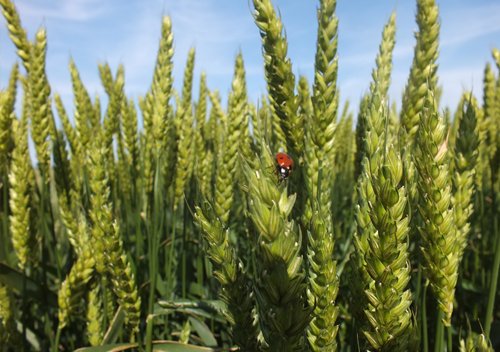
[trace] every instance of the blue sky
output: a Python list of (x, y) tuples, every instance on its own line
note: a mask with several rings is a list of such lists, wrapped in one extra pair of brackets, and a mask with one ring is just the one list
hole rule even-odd
[[(120, 62), (125, 65), (127, 94), (135, 99), (146, 93), (150, 84), (160, 35), (161, 17), (168, 14), (172, 18), (175, 48), (174, 63), (174, 85), (180, 89), (187, 52), (191, 46), (196, 48), (195, 89), (194, 96), (197, 97), (197, 83), (201, 71), (207, 72), (209, 89), (218, 89), (225, 98), (229, 90), (233, 71), (234, 58), (240, 49), (244, 55), (249, 95), (254, 102), (266, 91), (259, 32), (253, 21), (251, 0), (56, 0), (16, 0), (15, 4), (20, 12), (22, 22), (31, 39), (40, 26), (46, 27), (48, 32), (48, 75), (54, 92), (61, 94), (68, 109), (72, 110), (71, 82), (68, 67), (69, 57), (73, 58), (90, 93), (104, 97), (97, 70), (97, 63), (109, 62), (114, 71)], [(399, 103), (408, 75), (413, 55), (416, 3), (408, 0), (339, 0), (337, 7), (339, 22), (339, 83), (342, 101), (349, 99), (353, 110), (357, 109), (359, 99), (368, 88), (383, 27), (393, 10), (397, 12), (397, 36), (390, 93), (391, 99)], [(491, 60), (491, 48), (500, 47), (500, 0), (443, 0), (438, 2), (440, 7), (441, 31), (439, 70), (440, 83), (444, 90), (442, 103), (454, 109), (463, 90), (471, 88), (479, 99), (482, 95), (482, 76), (485, 63)], [(294, 73), (306, 75), (312, 82), (315, 50), (317, 0), (273, 0), (274, 5), (279, 9), (287, 34)], [(0, 85), (5, 86), (11, 65), (16, 59), (14, 46), (8, 38), (3, 16), (0, 20)]]

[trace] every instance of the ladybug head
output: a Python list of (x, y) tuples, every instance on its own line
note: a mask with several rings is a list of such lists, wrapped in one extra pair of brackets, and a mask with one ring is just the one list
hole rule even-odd
[(289, 176), (291, 172), (291, 168), (289, 167), (282, 166), (278, 165), (277, 168), (277, 172), (279, 179), (280, 183), (281, 182), (287, 179)]

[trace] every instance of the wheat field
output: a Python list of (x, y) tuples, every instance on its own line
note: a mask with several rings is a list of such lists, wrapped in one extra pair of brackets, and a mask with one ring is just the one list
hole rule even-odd
[[(284, 23), (270, 0), (252, 0), (255, 29), (261, 35), (267, 93), (257, 102), (248, 98), (244, 57), (238, 53), (226, 107), (218, 91), (208, 89), (206, 73), (194, 76), (195, 48), (189, 50), (180, 92), (173, 87), (174, 30), (169, 16), (164, 17), (150, 88), (139, 99), (125, 95), (126, 67), (97, 66), (107, 99), (91, 98), (74, 61), (69, 62), (74, 105), (69, 108), (52, 88), (46, 74), (47, 30), (27, 34), (12, 0), (0, 0), (1, 9), (19, 58), (12, 65), (7, 86), (0, 88), (0, 351), (272, 351), (493, 351), (500, 348), (500, 301), (498, 283), (500, 262), (499, 203), (500, 50), (493, 48), (491, 61), (485, 63), (481, 102), (467, 90), (456, 107), (441, 106), (438, 61), (440, 28), (439, 9), (435, 0), (416, 0), (417, 32), (412, 63), (399, 109), (388, 96), (397, 27), (396, 13), (391, 14), (383, 28), (367, 92), (357, 104), (358, 115), (354, 117), (348, 103), (339, 107), (336, 0), (318, 0), (314, 81), (296, 74), (288, 54)], [(193, 80), (199, 80), (199, 92), (193, 92)]]

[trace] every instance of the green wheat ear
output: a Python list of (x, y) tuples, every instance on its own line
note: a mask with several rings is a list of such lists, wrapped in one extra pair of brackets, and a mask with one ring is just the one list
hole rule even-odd
[(177, 208), (183, 198), (185, 189), (192, 174), (192, 166), (194, 141), (193, 138), (194, 131), (193, 124), (194, 119), (191, 99), (192, 93), (192, 86), (195, 57), (195, 49), (190, 49), (187, 60), (185, 69), (182, 96), (182, 100), (176, 112), (177, 125), (179, 142), (178, 141), (177, 158), (175, 172), (175, 189), (174, 208)]
[(370, 85), (370, 91), (361, 102), (356, 133), (357, 141), (357, 166), (359, 174), (357, 181), (357, 205), (355, 209), (355, 216), (357, 226), (354, 241), (356, 250), (353, 255), (353, 273), (357, 273), (359, 280), (352, 281), (352, 288), (354, 299), (358, 301), (353, 305), (355, 317), (359, 318), (362, 326), (366, 321), (366, 316), (363, 312), (368, 302), (365, 292), (374, 279), (370, 278), (367, 271), (366, 255), (369, 248), (370, 238), (377, 232), (371, 220), (370, 211), (370, 205), (376, 203), (376, 197), (372, 182), (372, 175), (377, 175), (380, 167), (386, 146), (387, 132), (387, 111), (385, 105), (387, 101), (387, 94), (390, 82), (390, 76), (392, 64), (392, 57), (395, 41), (395, 15), (392, 14), (385, 26), (382, 35), (382, 39), (376, 59), (376, 66), (372, 72), (372, 81)]
[[(498, 151), (500, 124), (500, 80), (497, 76), (495, 88), (495, 95), (494, 110), (492, 111), (493, 115), (490, 116), (491, 119), (488, 124), (488, 139), (490, 147), (489, 150), (489, 156), (491, 160), (498, 160)], [(492, 50), (492, 55), (496, 65), (499, 72), (500, 70), (500, 50), (496, 48)]]
[(0, 0), (0, 5), (2, 9), (3, 14), (7, 22), (7, 28), (8, 28), (10, 37), (17, 49), (18, 56), (20, 57), (27, 72), (29, 72), (30, 64), (30, 50), (31, 45), (27, 38), (26, 32), (22, 26), (17, 10), (11, 0)]
[[(59, 308), (58, 315), (59, 324), (58, 329), (62, 329), (69, 323), (71, 316), (77, 308), (81, 304), (81, 300), (87, 288), (86, 286), (92, 277), (94, 270), (95, 263), (92, 251), (88, 242), (76, 262), (60, 287), (58, 294), (58, 304)], [(81, 227), (81, 231), (86, 231), (86, 227)]]
[(0, 92), (0, 175), (3, 175), (7, 170), (9, 156), (8, 156), (10, 147), (13, 140), (12, 131), (12, 125), (13, 117), (9, 110), (7, 106), (8, 97), (5, 92)]
[(260, 326), (266, 343), (271, 351), (303, 351), (305, 347), (304, 333), (309, 322), (312, 308), (307, 304), (305, 275), (302, 265), (302, 256), (300, 252), (302, 241), (298, 227), (289, 217), (294, 205), (296, 196), (289, 196), (284, 183), (279, 184), (276, 176), (269, 167), (274, 161), (269, 149), (265, 148), (261, 157), (260, 167), (256, 170), (243, 161), (243, 168), (246, 181), (245, 190), (248, 194), (249, 200), (249, 214), (258, 236), (255, 240), (256, 250), (256, 256), (255, 260), (257, 272), (254, 281)]
[(89, 143), (91, 139), (91, 130), (89, 122), (92, 119), (93, 109), (90, 97), (88, 92), (84, 85), (74, 61), (71, 58), (69, 65), (70, 72), (72, 83), (74, 98), (75, 111), (74, 112), (75, 130), (76, 130), (79, 142), (82, 148), (81, 152), (84, 153), (79, 157), (84, 158), (86, 152), (88, 151)]
[(138, 292), (130, 259), (125, 251), (120, 233), (119, 225), (113, 217), (112, 208), (110, 197), (109, 181), (106, 162), (107, 151), (99, 144), (104, 142), (102, 133), (93, 143), (93, 149), (89, 156), (90, 170), (91, 206), (90, 216), (93, 225), (91, 235), (94, 246), (94, 254), (97, 272), (109, 280), (114, 294), (125, 313), (125, 324), (133, 337), (139, 330), (140, 308), (141, 301)]
[(141, 151), (143, 162), (142, 182), (147, 194), (151, 193), (153, 189), (154, 175), (156, 168), (156, 163), (162, 158), (161, 163), (163, 167), (161, 171), (166, 178), (166, 182), (167, 188), (171, 183), (174, 177), (175, 163), (175, 151), (177, 147), (173, 117), (173, 110), (170, 101), (172, 94), (172, 87), (173, 79), (172, 75), (173, 65), (172, 57), (174, 52), (173, 45), (173, 35), (170, 17), (166, 16), (162, 20), (161, 37), (155, 65), (152, 83), (150, 89), (143, 100), (138, 101), (142, 111), (143, 121), (143, 130), (144, 142), (142, 146)]
[(45, 70), (46, 47), (47, 43), (46, 32), (43, 28), (37, 32), (35, 41), (32, 46), (30, 57), (30, 70), (28, 76), (30, 95), (32, 137), (34, 142), (38, 161), (42, 176), (45, 182), (49, 182), (50, 155), (49, 134), (51, 116), (50, 89)]
[(216, 214), (223, 224), (228, 224), (230, 211), (233, 204), (235, 177), (236, 177), (238, 152), (240, 152), (240, 148), (246, 141), (244, 138), (245, 124), (245, 116), (247, 108), (247, 104), (245, 76), (243, 58), (240, 52), (236, 59), (234, 76), (232, 83), (232, 90), (229, 97), (229, 108), (228, 115), (222, 142), (219, 148), (217, 158), (218, 162), (215, 179), (214, 206)]
[(229, 231), (223, 228), (223, 223), (218, 219), (211, 219), (210, 221), (201, 208), (196, 207), (195, 217), (202, 229), (203, 236), (207, 244), (207, 252), (214, 266), (215, 270), (214, 275), (220, 283), (222, 287), (221, 292), (222, 299), (227, 303), (230, 314), (230, 322), (232, 326), (232, 332), (233, 340), (243, 351), (254, 351), (258, 349), (257, 328), (253, 311), (255, 303), (255, 299), (250, 282), (243, 271), (241, 262), (237, 258), (236, 253), (229, 241)]
[(419, 30), (416, 35), (417, 41), (415, 48), (413, 62), (410, 71), (410, 75), (403, 96), (401, 115), (401, 146), (409, 145), (413, 146), (419, 125), (419, 121), (426, 97), (428, 88), (434, 92), (437, 88), (437, 65), (439, 37), (440, 26), (439, 21), (439, 11), (437, 6), (435, 0), (417, 0), (417, 13), (416, 18)]
[(418, 208), (423, 224), (418, 228), (421, 238), (421, 251), (425, 261), (424, 272), (439, 304), (439, 309), (444, 313), (443, 324), (450, 327), (455, 288), (457, 282), (460, 246), (457, 236), (457, 231), (452, 206), (451, 181), (448, 168), (449, 162), (445, 126), (441, 117), (438, 113), (434, 97), (429, 90), (421, 116), (414, 158), (418, 176), (419, 204)]
[(454, 155), (455, 157), (455, 171), (453, 177), (454, 192), (453, 197), (454, 216), (457, 229), (457, 236), (460, 251), (459, 256), (461, 258), (466, 247), (468, 234), (470, 230), (470, 225), (469, 220), (473, 211), (473, 199), (475, 192), (475, 173), (478, 156), (478, 152), (479, 140), (475, 108), (472, 103), (469, 95), (469, 102), (465, 105), (465, 109), (460, 117)]
[(312, 127), (315, 131), (312, 135), (313, 140), (321, 152), (320, 159), (324, 159), (323, 162), (333, 161), (333, 149), (334, 143), (335, 121), (337, 117), (338, 101), (337, 81), (338, 65), (337, 49), (338, 45), (338, 19), (335, 14), (336, 0), (321, 0), (318, 12), (318, 27), (317, 42), (315, 62), (315, 74), (312, 99), (314, 123)]
[(412, 328), (410, 306), (412, 302), (411, 292), (408, 288), (410, 277), (410, 269), (408, 243), (409, 222), (406, 213), (407, 200), (406, 193), (402, 180), (403, 174), (403, 163), (390, 144), (386, 147), (382, 145), (379, 150), (383, 153), (382, 164), (375, 173), (368, 176), (374, 192), (374, 202), (369, 204), (369, 213), (371, 222), (375, 232), (369, 234), (368, 245), (365, 256), (366, 270), (371, 278), (371, 282), (365, 291), (368, 303), (368, 307), (365, 311), (370, 327), (363, 331), (367, 339), (373, 348), (380, 351), (407, 351), (411, 340)]
[(465, 340), (460, 338), (459, 349), (460, 352), (472, 352), (470, 351), (477, 352), (494, 352), (494, 350), (490, 343), (487, 339), (484, 334), (477, 334), (471, 331), (469, 331), (467, 336)]
[(88, 292), (87, 317), (86, 315), (87, 323), (87, 337), (89, 342), (91, 346), (99, 346), (101, 343), (105, 332), (104, 323), (104, 311), (103, 306), (101, 289), (99, 284), (95, 283)]
[(33, 171), (31, 167), (31, 161), (28, 148), (28, 138), (27, 121), (23, 118), (18, 124), (15, 131), (15, 138), (16, 144), (13, 151), (9, 177), (10, 187), (9, 193), (11, 214), (10, 217), (10, 229), (12, 238), (13, 246), (19, 261), (19, 267), (24, 270), (28, 262), (34, 255), (34, 249), (35, 239), (31, 230), (30, 219), (31, 213), (30, 200), (31, 186), (33, 182)]
[(333, 232), (329, 229), (324, 220), (326, 213), (319, 211), (315, 211), (312, 216), (308, 233), (308, 242), (309, 282), (308, 297), (310, 306), (314, 307), (313, 314), (313, 318), (309, 324), (308, 332), (307, 332), (310, 348), (314, 351), (337, 351), (337, 345), (336, 338), (339, 328), (336, 322), (339, 312), (339, 308), (335, 303), (339, 288), (339, 281), (337, 277), (336, 261), (333, 259), (334, 239)]
[(12, 346), (19, 345), (19, 341), (16, 341), (17, 335), (17, 330), (16, 328), (14, 311), (15, 307), (14, 298), (8, 287), (1, 283), (0, 284), (0, 344), (3, 346)]
[(14, 143), (13, 132), (13, 121), (15, 117), (15, 106), (17, 90), (17, 83), (19, 75), (19, 69), (17, 63), (12, 67), (7, 90), (0, 92), (0, 175), (4, 174), (7, 170)]
[[(260, 31), (262, 42), (264, 58), (264, 66), (270, 101), (274, 115), (277, 119), (286, 139), (286, 145), (278, 145), (275, 147), (285, 147), (292, 155), (300, 156), (303, 149), (303, 121), (297, 113), (297, 103), (295, 95), (295, 77), (292, 71), (292, 65), (291, 61), (287, 56), (287, 52), (288, 46), (286, 38), (283, 32), (283, 25), (274, 8), (270, 0), (253, 0), (255, 10), (254, 15), (255, 22)], [(279, 127), (275, 130), (279, 131)]]
[(309, 324), (308, 333), (309, 346), (314, 351), (333, 351), (337, 350), (336, 339), (338, 328), (335, 324), (338, 314), (338, 308), (335, 303), (339, 287), (336, 271), (336, 263), (333, 259), (334, 237), (330, 210), (332, 196), (334, 152), (338, 97), (336, 82), (338, 69), (337, 46), (337, 36), (338, 20), (335, 14), (336, 1), (324, 0), (320, 4), (317, 15), (318, 19), (318, 28), (315, 67), (315, 77), (312, 96), (310, 99), (307, 84), (304, 79), (299, 80), (299, 111), (310, 124), (305, 136), (304, 147), (305, 172), (304, 173), (308, 194), (306, 209), (302, 220), (304, 224), (309, 224), (307, 256), (309, 267), (309, 288), (308, 293), (309, 305), (313, 307), (313, 318)]

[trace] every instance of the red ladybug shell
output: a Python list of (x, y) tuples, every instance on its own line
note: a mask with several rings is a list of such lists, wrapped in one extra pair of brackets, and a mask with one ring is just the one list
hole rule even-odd
[(276, 154), (276, 171), (280, 179), (280, 181), (282, 181), (288, 178), (293, 169), (294, 164), (293, 160), (288, 154), (281, 152), (280, 152)]

